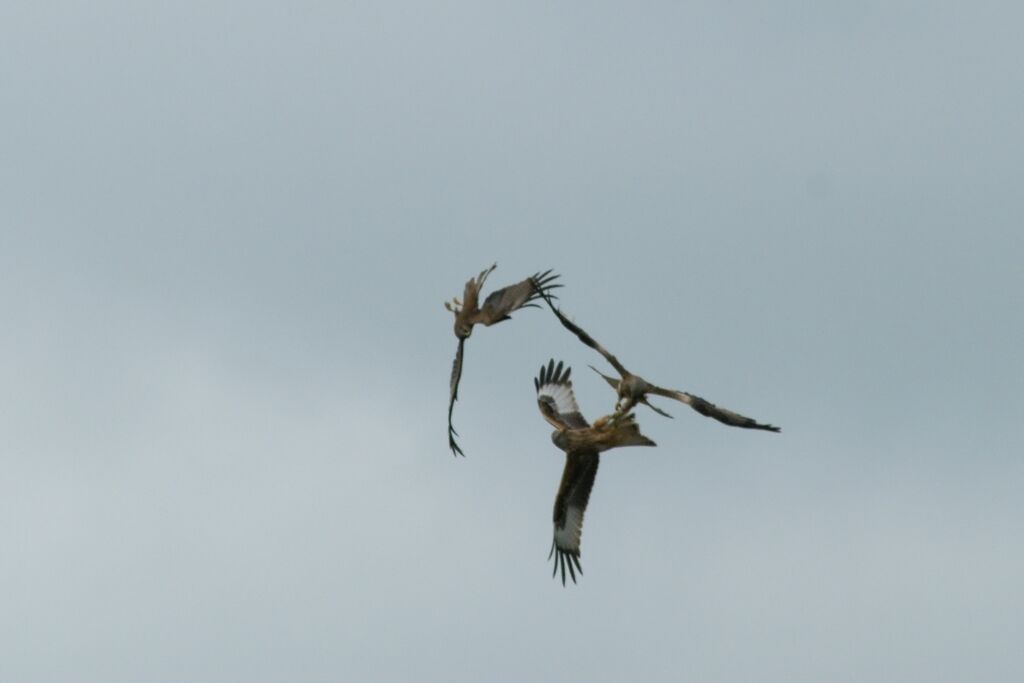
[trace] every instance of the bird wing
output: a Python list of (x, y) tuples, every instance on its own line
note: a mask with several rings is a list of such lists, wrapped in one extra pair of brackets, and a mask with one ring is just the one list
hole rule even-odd
[(539, 273), (522, 281), (495, 291), (489, 294), (473, 321), (489, 326), (510, 318), (509, 314), (521, 308), (530, 307), (536, 307), (534, 300), (544, 294), (550, 295), (550, 291), (562, 285), (552, 283), (560, 276), (554, 275), (549, 270), (543, 273)]
[(538, 377), (534, 379), (537, 396), (538, 406), (545, 419), (557, 429), (581, 429), (591, 426), (580, 412), (574, 396), (570, 379), (571, 367), (565, 367), (563, 372), (563, 364), (560, 360), (556, 366), (552, 358), (547, 366), (542, 365)]
[(479, 294), (487, 278), (496, 267), (496, 263), (490, 267), (480, 272), (478, 276), (467, 281), (464, 288), (462, 306), (462, 310), (466, 316), (471, 317), (477, 315), (478, 312), (477, 307), (479, 299)]
[(454, 361), (450, 381), (450, 400), (448, 412), (448, 423), (449, 445), (454, 455), (465, 455), (455, 440), (457, 433), (453, 426), (452, 419), (454, 406), (457, 399), (458, 388), (462, 372), (465, 339), (460, 337), (456, 355)]
[(552, 548), (548, 558), (555, 557), (553, 578), (561, 568), (562, 584), (566, 584), (566, 568), (575, 584), (576, 580), (576, 572), (582, 573), (580, 561), (580, 547), (584, 516), (599, 464), (599, 455), (596, 450), (568, 451), (561, 481), (554, 505), (553, 516), (554, 530)]
[(760, 423), (753, 419), (716, 405), (698, 396), (685, 392), (667, 389), (651, 385), (649, 392), (663, 397), (672, 398), (688, 405), (699, 413), (730, 426), (752, 429), (757, 429), (775, 432), (781, 432), (780, 428), (769, 424)]
[[(554, 305), (548, 293), (543, 290), (539, 290), (541, 297), (545, 300), (549, 307), (559, 320), (563, 326), (575, 334), (583, 343), (599, 352), (619, 373), (623, 377), (630, 374), (614, 355), (609, 352), (586, 332), (562, 314)], [(617, 388), (617, 383), (612, 386)]]

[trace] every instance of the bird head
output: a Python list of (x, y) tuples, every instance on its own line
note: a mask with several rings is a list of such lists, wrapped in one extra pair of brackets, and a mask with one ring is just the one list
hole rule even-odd
[(454, 314), (455, 318), (454, 327), (454, 332), (457, 338), (462, 339), (468, 338), (472, 332), (472, 324), (468, 323), (461, 317), (462, 307), (461, 303), (457, 298), (449, 302), (444, 303), (445, 308)]

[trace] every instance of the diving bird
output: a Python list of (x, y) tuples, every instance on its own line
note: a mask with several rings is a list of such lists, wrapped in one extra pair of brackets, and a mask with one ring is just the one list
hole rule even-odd
[(673, 417), (647, 401), (649, 394), (672, 398), (688, 405), (702, 415), (712, 418), (726, 425), (743, 428), (780, 432), (780, 428), (769, 424), (760, 423), (753, 419), (716, 405), (698, 396), (687, 392), (663, 388), (648, 382), (641, 377), (630, 372), (608, 351), (581, 328), (564, 316), (542, 289), (537, 289), (561, 324), (576, 335), (583, 343), (598, 351), (615, 369), (620, 374), (619, 378), (611, 377), (590, 366), (596, 372), (607, 381), (617, 393), (616, 415), (628, 413), (638, 403), (644, 404), (665, 417)]
[(448, 414), (449, 445), (454, 455), (465, 455), (454, 439), (457, 435), (452, 423), (452, 416), (462, 371), (465, 340), (470, 336), (474, 325), (481, 324), (488, 326), (510, 319), (510, 314), (520, 308), (539, 307), (534, 301), (540, 296), (551, 296), (550, 291), (562, 285), (552, 283), (559, 275), (551, 275), (551, 270), (540, 273), (517, 283), (492, 292), (485, 300), (482, 307), (478, 306), (480, 291), (490, 273), (497, 267), (493, 265), (465, 283), (462, 302), (457, 297), (443, 305), (455, 315), (454, 332), (459, 341), (450, 380), (450, 398)]
[(546, 367), (542, 365), (538, 376), (534, 380), (538, 405), (542, 415), (556, 429), (551, 436), (553, 443), (566, 454), (565, 467), (554, 505), (553, 515), (554, 535), (549, 559), (555, 556), (553, 578), (561, 568), (562, 584), (566, 584), (566, 568), (575, 584), (577, 571), (582, 576), (580, 560), (580, 547), (584, 515), (597, 472), (600, 452), (623, 446), (656, 446), (654, 442), (641, 434), (632, 414), (601, 417), (591, 426), (580, 412), (574, 396), (570, 379), (571, 368), (564, 366), (560, 360), (556, 366), (552, 359)]

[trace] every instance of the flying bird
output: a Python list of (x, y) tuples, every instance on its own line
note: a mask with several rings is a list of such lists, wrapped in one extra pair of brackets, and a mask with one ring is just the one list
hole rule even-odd
[(580, 412), (574, 396), (570, 379), (571, 368), (564, 366), (560, 360), (556, 366), (552, 358), (547, 366), (541, 366), (539, 374), (534, 380), (540, 412), (549, 423), (556, 428), (551, 437), (554, 444), (566, 453), (566, 461), (553, 512), (554, 535), (549, 559), (555, 556), (553, 578), (561, 568), (562, 584), (566, 584), (566, 568), (575, 584), (577, 571), (582, 576), (580, 553), (583, 518), (598, 469), (600, 452), (618, 447), (631, 446), (655, 446), (654, 442), (641, 434), (632, 414), (601, 417), (591, 426)]
[(702, 415), (712, 418), (726, 425), (743, 428), (780, 432), (780, 428), (769, 424), (760, 423), (753, 419), (716, 405), (698, 396), (687, 392), (663, 388), (648, 382), (641, 377), (628, 371), (619, 360), (586, 332), (563, 315), (543, 290), (538, 291), (562, 325), (575, 334), (583, 343), (599, 352), (615, 369), (619, 374), (619, 379), (604, 374), (592, 366), (589, 366), (609, 383), (617, 394), (616, 414), (626, 414), (638, 403), (644, 404), (665, 417), (673, 417), (666, 412), (648, 402), (648, 395), (652, 394), (677, 400), (688, 405)]
[(475, 278), (471, 278), (465, 285), (462, 302), (456, 297), (450, 302), (445, 302), (445, 308), (454, 314), (454, 332), (459, 341), (450, 380), (450, 398), (448, 416), (449, 445), (454, 455), (465, 455), (454, 439), (458, 434), (452, 425), (452, 416), (462, 372), (465, 339), (470, 337), (474, 325), (481, 324), (488, 326), (510, 319), (511, 313), (522, 308), (539, 306), (532, 302), (540, 296), (551, 296), (550, 291), (562, 285), (552, 283), (559, 275), (551, 275), (551, 270), (540, 273), (517, 283), (492, 292), (485, 300), (482, 307), (478, 306), (480, 292), (488, 276), (497, 267), (494, 263), (490, 268), (483, 271)]

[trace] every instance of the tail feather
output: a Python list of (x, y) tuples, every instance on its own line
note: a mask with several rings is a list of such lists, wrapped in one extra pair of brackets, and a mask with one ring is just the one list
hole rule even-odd
[(656, 446), (656, 443), (652, 440), (644, 436), (637, 431), (636, 433), (621, 436), (618, 446)]
[(631, 414), (626, 416), (616, 429), (616, 439), (619, 446), (656, 446), (655, 442), (640, 433), (639, 426), (634, 420), (633, 415)]

